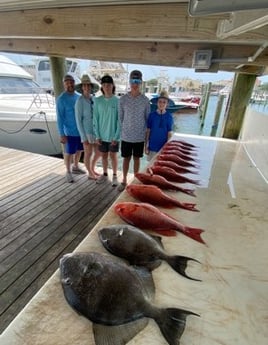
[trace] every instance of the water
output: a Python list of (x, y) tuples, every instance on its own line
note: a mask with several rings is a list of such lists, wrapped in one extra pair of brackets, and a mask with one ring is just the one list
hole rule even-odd
[[(180, 133), (198, 135), (206, 136), (210, 136), (211, 134), (212, 127), (214, 123), (214, 119), (218, 101), (218, 96), (210, 96), (209, 100), (206, 114), (204, 124), (205, 125), (201, 126), (201, 115), (199, 111), (185, 113), (174, 114), (174, 131)], [(221, 137), (222, 129), (227, 102), (227, 96), (224, 100), (219, 120), (216, 136)], [(250, 107), (257, 111), (268, 115), (268, 103), (264, 104), (250, 104)]]
[[(174, 131), (180, 133), (197, 135), (210, 136), (213, 124), (214, 124), (214, 119), (218, 101), (218, 97), (212, 96), (209, 99), (207, 110), (203, 126), (201, 126), (202, 121), (201, 114), (199, 110), (197, 111), (184, 113), (174, 114)], [(222, 124), (223, 124), (224, 116), (227, 100), (225, 97), (219, 120), (218, 127), (216, 135), (220, 136)]]
[[(174, 131), (179, 133), (197, 135), (206, 136), (210, 136), (213, 124), (218, 101), (218, 96), (210, 96), (204, 123), (201, 127), (201, 115), (199, 111), (194, 111), (188, 110), (188, 113), (183, 113), (173, 114), (174, 122)], [(227, 102), (227, 97), (225, 97), (222, 108), (217, 129), (216, 136), (221, 138), (222, 129)], [(250, 106), (257, 111), (268, 115), (268, 104), (251, 104)], [(141, 171), (149, 164), (147, 160), (146, 155), (141, 159)], [(122, 160), (119, 153), (119, 170), (122, 170)], [(130, 166), (130, 172), (133, 173), (133, 161), (131, 161)]]
[[(218, 101), (218, 96), (210, 96), (204, 123), (201, 127), (201, 116), (200, 111), (194, 111), (188, 110), (188, 113), (183, 113), (173, 114), (174, 122), (174, 131), (179, 133), (196, 135), (207, 136), (211, 136), (212, 127), (214, 123), (214, 119)], [(223, 123), (228, 99), (225, 97), (221, 111), (217, 130), (216, 137), (221, 137)], [(257, 111), (266, 114), (268, 117), (268, 104), (250, 104), (250, 106)], [(141, 161), (141, 169), (146, 167), (148, 164), (146, 157), (143, 157)]]

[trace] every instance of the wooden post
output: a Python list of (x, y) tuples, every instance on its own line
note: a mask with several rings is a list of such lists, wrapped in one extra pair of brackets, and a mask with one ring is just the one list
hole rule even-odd
[(52, 57), (52, 56), (48, 59), (50, 59), (50, 65), (53, 83), (53, 86), (54, 94), (56, 98), (62, 93), (63, 89), (63, 78), (66, 72), (65, 67), (65, 58), (59, 57)]
[(238, 139), (241, 130), (246, 109), (249, 103), (256, 79), (256, 75), (252, 75), (237, 73), (235, 76), (233, 83), (232, 94), (227, 112), (227, 116), (224, 125), (222, 137), (232, 139)]
[(207, 85), (205, 93), (205, 97), (204, 102), (201, 107), (201, 120), (200, 127), (202, 128), (204, 126), (205, 118), (207, 110), (209, 99), (211, 87), (212, 87), (212, 83), (210, 81)]
[(221, 113), (224, 99), (224, 95), (219, 95), (219, 97), (215, 114), (214, 118), (214, 122), (211, 131), (210, 136), (216, 136), (218, 127), (218, 123), (220, 118)]

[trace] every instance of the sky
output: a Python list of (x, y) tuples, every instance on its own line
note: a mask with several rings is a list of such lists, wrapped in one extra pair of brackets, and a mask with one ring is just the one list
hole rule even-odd
[[(232, 80), (234, 76), (234, 73), (228, 72), (222, 72), (222, 71), (215, 73), (199, 72), (198, 74), (194, 69), (186, 68), (173, 67), (161, 66), (150, 65), (132, 64), (127, 64), (123, 63), (126, 70), (130, 72), (135, 69), (140, 70), (143, 74), (143, 79), (147, 81), (148, 80), (153, 79), (158, 77), (164, 73), (168, 75), (171, 83), (175, 81), (176, 79), (181, 78), (189, 78), (195, 80), (200, 80), (205, 83), (211, 82), (214, 83), (218, 81), (228, 80)], [(268, 75), (259, 78), (263, 83), (268, 83)], [(88, 60), (81, 60), (82, 62), (81, 66), (82, 66), (81, 70), (83, 71), (83, 66), (88, 66)]]
[[(162, 74), (167, 74), (169, 78), (169, 82), (171, 83), (175, 81), (175, 79), (182, 78), (189, 78), (195, 80), (200, 80), (205, 83), (214, 82), (233, 79), (234, 73), (228, 72), (209, 73), (205, 72), (198, 73), (193, 69), (173, 67), (161, 66), (157, 66), (134, 64), (123, 64), (126, 69), (130, 72), (134, 69), (139, 69), (143, 74), (143, 79), (148, 80), (153, 79), (158, 77)], [(37, 56), (25, 55), (22, 54), (0, 53), (12, 59), (17, 63), (20, 64), (32, 61)], [(81, 60), (81, 65), (80, 63), (81, 74), (87, 71), (90, 61), (88, 60)], [(262, 83), (268, 83), (268, 76), (263, 76), (259, 78)]]
[(130, 71), (133, 69), (139, 69), (143, 72), (143, 76), (144, 80), (152, 79), (158, 77), (163, 73), (168, 75), (170, 82), (174, 82), (177, 78), (188, 78), (196, 80), (201, 80), (204, 82), (214, 82), (224, 80), (231, 80), (235, 74), (226, 72), (210, 73), (203, 72), (201, 73), (196, 73), (194, 69), (173, 67), (161, 66), (136, 65), (130, 64), (126, 65), (125, 63), (126, 68)]

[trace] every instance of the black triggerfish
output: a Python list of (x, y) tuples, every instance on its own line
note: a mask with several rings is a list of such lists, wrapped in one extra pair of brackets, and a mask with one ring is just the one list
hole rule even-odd
[(102, 244), (108, 251), (114, 255), (125, 259), (132, 265), (144, 266), (151, 270), (155, 269), (160, 265), (162, 261), (166, 261), (173, 269), (181, 275), (189, 279), (200, 280), (189, 277), (185, 272), (187, 265), (188, 260), (197, 261), (197, 260), (184, 256), (178, 255), (169, 255), (165, 253), (161, 240), (161, 237), (150, 235), (138, 228), (130, 225), (122, 224), (118, 224), (101, 228), (98, 232), (99, 237)]
[[(113, 344), (125, 344), (135, 335), (135, 331), (129, 336), (125, 336), (124, 328), (130, 327), (139, 320), (146, 322), (146, 318), (151, 318), (155, 320), (168, 344), (171, 345), (178, 344), (185, 327), (187, 315), (198, 315), (190, 311), (176, 308), (160, 308), (154, 305), (152, 301), (154, 296), (154, 286), (151, 273), (146, 268), (140, 267), (129, 266), (121, 260), (108, 255), (92, 252), (88, 253), (76, 253), (64, 255), (60, 262), (60, 273), (61, 281), (65, 297), (68, 303), (78, 312), (93, 322), (93, 330), (96, 345)], [(106, 331), (111, 335), (113, 330), (113, 337), (107, 342), (108, 337)]]

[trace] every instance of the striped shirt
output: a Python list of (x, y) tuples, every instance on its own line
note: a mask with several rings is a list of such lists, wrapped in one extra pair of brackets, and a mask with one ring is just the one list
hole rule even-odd
[(141, 94), (135, 97), (133, 97), (129, 92), (120, 98), (119, 107), (119, 117), (121, 125), (121, 140), (134, 143), (139, 142), (145, 141), (145, 137), (147, 121), (150, 111), (150, 106), (149, 99), (145, 95)]

